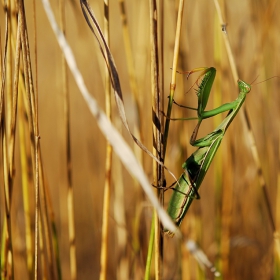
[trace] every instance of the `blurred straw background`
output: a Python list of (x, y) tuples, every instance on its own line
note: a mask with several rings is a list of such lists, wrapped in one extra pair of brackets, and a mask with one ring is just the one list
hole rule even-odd
[[(0, 177), (1, 279), (50, 279), (98, 279), (100, 271), (101, 236), (106, 154), (106, 140), (100, 131), (65, 64), (62, 54), (40, 1), (26, 1), (23, 12), (26, 20), (31, 58), (35, 108), (29, 110), (24, 57), (17, 46), (18, 9), (23, 1), (3, 1), (0, 12), (1, 66), (1, 172)], [(164, 237), (163, 270), (162, 279), (215, 279), (209, 268), (202, 268), (184, 244), (187, 239), (195, 241), (222, 275), (219, 279), (280, 279), (279, 257), (276, 244), (278, 240), (271, 223), (258, 174), (258, 168), (253, 158), (247, 128), (243, 116), (240, 112), (231, 125), (199, 191), (201, 199), (194, 201), (181, 226), (183, 240)], [(223, 32), (213, 1), (185, 1), (181, 35), (178, 70), (189, 70), (203, 66), (216, 67), (217, 73), (207, 110), (236, 99), (238, 92), (237, 84), (233, 77), (222, 35), (227, 32), (239, 78), (249, 83), (262, 81), (273, 76), (278, 77), (253, 86), (245, 103), (255, 139), (276, 229), (280, 227), (280, 115), (279, 111), (280, 97), (278, 90), (280, 83), (280, 40), (279, 34), (280, 20), (276, 12), (280, 7), (278, 0), (219, 1), (226, 28)], [(120, 77), (128, 121), (136, 136), (151, 150), (153, 145), (152, 130), (149, 2), (145, 1), (110, 1), (109, 14), (109, 30), (110, 46)], [(113, 153), (112, 180), (109, 208), (106, 279), (143, 279), (144, 275), (153, 210), (142, 189), (122, 166), (117, 156)], [(56, 18), (65, 33), (87, 86), (101, 107), (105, 111), (105, 78), (106, 68), (98, 46), (84, 19), (79, 1), (51, 1)], [(195, 149), (188, 144), (196, 121), (171, 122), (167, 147), (165, 164), (178, 178), (182, 172), (181, 165)], [(178, 1), (164, 1), (163, 24), (163, 91), (165, 104), (169, 93), (178, 5)], [(112, 98), (112, 121), (134, 150), (152, 185), (153, 181), (152, 159), (135, 146), (123, 127)], [(187, 81), (185, 76), (178, 74), (174, 99), (181, 104), (195, 107), (197, 100), (194, 89), (187, 91), (196, 79), (195, 74)], [(224, 115), (203, 122), (199, 137), (205, 136), (221, 122)], [(102, 1), (89, 1), (102, 29), (104, 25)], [(192, 112), (173, 106), (172, 117), (194, 117)], [(40, 187), (40, 211), (36, 212), (36, 167), (41, 171), (37, 182)], [(6, 65), (4, 65), (6, 19), (7, 13), (9, 22)], [(127, 30), (123, 29), (120, 5), (125, 5)], [(36, 119), (37, 113), (40, 144), (36, 145)], [(35, 255), (35, 237), (40, 244), (36, 261)], [(165, 208), (172, 190), (165, 192)], [(175, 181), (166, 173), (167, 186)], [(126, 54), (128, 41), (131, 45), (131, 54)], [(40, 223), (39, 231), (35, 233), (36, 221)], [(9, 232), (12, 242), (7, 242), (6, 232)], [(18, 76), (18, 88), (12, 85)], [(15, 102), (18, 98), (17, 110), (13, 110)], [(15, 73), (19, 61), (19, 76)], [(37, 261), (39, 270), (33, 271)], [(154, 279), (153, 266), (150, 279)]]

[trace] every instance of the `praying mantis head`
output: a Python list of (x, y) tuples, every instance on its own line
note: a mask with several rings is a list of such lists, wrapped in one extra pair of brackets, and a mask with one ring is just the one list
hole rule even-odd
[(247, 83), (239, 79), (238, 81), (238, 85), (240, 92), (243, 92), (247, 94), (248, 93), (251, 91), (251, 86)]

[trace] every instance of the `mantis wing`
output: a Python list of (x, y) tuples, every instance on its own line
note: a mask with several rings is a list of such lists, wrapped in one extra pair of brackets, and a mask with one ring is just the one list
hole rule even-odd
[[(210, 145), (201, 147), (194, 152), (183, 164), (184, 173), (180, 177), (177, 183), (174, 188), (174, 191), (170, 200), (167, 211), (171, 218), (173, 219), (177, 226), (181, 226), (180, 225), (183, 219), (193, 200), (196, 196), (197, 191), (199, 188), (212, 161), (219, 146), (223, 137), (223, 130), (219, 130), (208, 135), (212, 140)], [(173, 233), (166, 231), (168, 235), (173, 235)]]

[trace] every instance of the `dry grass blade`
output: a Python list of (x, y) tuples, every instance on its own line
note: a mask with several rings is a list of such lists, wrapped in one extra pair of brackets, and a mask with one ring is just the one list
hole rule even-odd
[[(280, 224), (280, 174), (279, 93), (280, 79), (267, 79), (280, 74), (279, 30), (280, 19), (277, 15), (280, 0), (254, 1), (232, 1), (218, 0), (221, 10), (218, 15), (213, 1), (132, 1), (120, 0), (110, 2), (110, 45), (107, 41), (103, 17), (104, 1), (82, 1), (82, 6), (95, 33), (95, 37), (86, 22), (79, 1), (50, 1), (60, 29), (71, 47), (70, 53), (66, 42), (55, 36), (41, 1), (3, 0), (0, 11), (0, 122), (1, 126), (0, 165), (0, 183), (1, 279), (35, 279), (35, 227), (36, 231), (36, 271), (38, 279), (99, 279), (101, 270), (102, 223), (108, 223), (106, 270), (106, 279), (128, 279), (141, 280), (145, 277), (166, 279), (215, 279), (215, 273), (220, 272), (223, 279), (280, 279), (280, 241), (278, 232)], [(180, 228), (182, 239), (163, 237), (163, 255), (160, 251), (160, 238), (149, 247), (149, 235), (154, 209), (146, 192), (165, 209), (174, 192), (169, 186), (175, 181), (165, 170), (164, 182), (159, 181), (163, 167), (153, 160), (133, 141), (121, 119), (127, 120), (132, 134), (141, 142), (178, 177), (182, 172), (182, 163), (197, 150), (189, 143), (196, 121), (172, 121), (169, 126), (165, 157), (159, 152), (164, 141), (160, 133), (164, 128), (168, 103), (167, 95), (174, 94), (175, 101), (182, 106), (173, 105), (171, 115), (173, 119), (196, 119), (196, 111), (183, 108), (197, 108), (196, 75), (175, 75), (176, 66), (180, 72), (203, 66), (212, 66), (218, 71), (205, 110), (210, 111), (237, 98), (236, 80), (238, 76), (250, 83), (257, 75), (262, 84), (253, 83), (252, 90), (246, 99), (246, 107), (254, 135), (256, 147), (267, 189), (267, 195), (263, 193), (255, 161), (251, 151), (253, 145), (242, 114), (238, 114), (223, 140), (199, 191), (201, 199), (193, 201)], [(106, 158), (106, 139), (110, 140), (118, 154), (113, 153), (112, 184), (108, 216), (102, 217)], [(109, 81), (116, 87), (112, 103), (112, 127), (105, 115), (105, 76), (109, 73)], [(203, 121), (197, 136), (207, 135), (222, 122), (227, 112)], [(93, 9), (97, 28), (86, 7), (89, 3)], [(265, 196), (269, 196), (272, 214), (268, 215)], [(40, 135), (40, 146), (35, 131), (38, 116)], [(145, 262), (149, 257), (151, 265), (145, 276)], [(75, 62), (65, 59), (65, 49), (67, 56), (73, 52)], [(159, 200), (159, 192), (164, 193), (164, 203)], [(145, 192), (133, 173), (141, 179)], [(271, 219), (277, 228), (273, 234)], [(151, 2), (158, 7), (150, 9)], [(161, 186), (151, 189), (151, 184)], [(119, 117), (117, 104), (122, 112)], [(155, 254), (157, 244), (159, 255)]]
[[(0, 124), (2, 128), (3, 117), (4, 103), (4, 102), (5, 80), (6, 82), (6, 69), (7, 53), (8, 35), (8, 15), (6, 13), (5, 21), (5, 25), (6, 27), (5, 32), (5, 36), (4, 49), (3, 64), (1, 59), (1, 88), (0, 105)], [(2, 59), (2, 51), (1, 53), (1, 57)]]
[[(163, 107), (162, 103), (163, 97), (163, 93), (160, 87), (160, 80), (159, 45), (159, 27), (158, 22), (160, 13), (155, 0), (150, 0), (150, 30), (151, 52), (151, 83), (152, 103), (153, 143), (154, 143), (153, 150), (153, 155), (159, 159), (163, 159), (162, 133), (163, 129), (163, 120), (161, 112), (163, 111)], [(151, 232), (150, 234), (154, 234), (154, 238), (150, 235), (150, 239), (154, 239), (155, 249), (155, 279), (162, 279), (163, 269), (162, 265), (163, 261), (163, 242), (162, 227), (155, 211), (154, 216), (154, 220), (152, 225)], [(153, 181), (155, 186), (163, 186), (164, 177), (163, 168), (153, 161)], [(163, 206), (163, 196), (164, 194), (163, 189), (158, 189), (157, 193), (159, 201)], [(147, 256), (147, 261), (152, 259), (151, 256)]]
[[(110, 201), (111, 200), (112, 184), (112, 147), (108, 141), (106, 147), (105, 177), (104, 190), (103, 204), (102, 219), (102, 241), (101, 248), (100, 261), (101, 267), (99, 280), (107, 280), (108, 252), (109, 228)], [(111, 104), (111, 89), (110, 78), (108, 73), (106, 70), (105, 78), (105, 107), (106, 115), (111, 122), (112, 111)], [(104, 31), (105, 35), (104, 38), (109, 46), (109, 36), (110, 32), (109, 25), (109, 0), (104, 0)], [(106, 69), (106, 65), (104, 65), (105, 69)]]
[(196, 243), (192, 240), (186, 240), (185, 243), (185, 245), (188, 250), (194, 257), (198, 262), (203, 270), (205, 270), (206, 267), (211, 270), (215, 277), (220, 277), (221, 275), (220, 273), (210, 261), (207, 256)]
[[(70, 108), (68, 80), (67, 67), (66, 62), (62, 54), (62, 66), (63, 88), (63, 97), (64, 127), (64, 133), (63, 138), (65, 147), (64, 152), (66, 157), (67, 175), (67, 186), (68, 190), (67, 197), (68, 221), (69, 244), (70, 250), (69, 254), (70, 262), (70, 267), (71, 279), (73, 280), (77, 279), (77, 271), (76, 248), (76, 234), (75, 230), (74, 207), (74, 192), (73, 188), (72, 167), (71, 141), (70, 134)], [(65, 0), (59, 0), (60, 25), (62, 30), (64, 34), (66, 33), (65, 6)]]
[[(1, 243), (1, 276), (13, 278), (14, 272), (14, 259), (12, 241), (11, 218), (11, 200), (12, 196), (11, 187), (12, 182), (9, 173), (8, 153), (7, 148), (7, 133), (4, 115), (5, 111), (4, 100), (4, 95), (6, 80), (6, 73), (8, 49), (9, 24), (8, 17), (8, 13), (6, 9), (5, 24), (6, 22), (5, 34), (5, 38), (4, 53), (3, 58), (2, 71), (0, 109), (0, 116), (1, 138), (1, 147), (3, 159), (4, 187), (5, 219), (4, 217), (2, 232)], [(12, 257), (8, 259), (8, 253)], [(7, 9), (7, 6), (4, 7)]]
[[(56, 23), (53, 13), (47, 0), (42, 0), (43, 5), (59, 44), (65, 56), (68, 65), (73, 75), (82, 95), (86, 102), (91, 112), (96, 119), (99, 127), (113, 147), (116, 153), (133, 176), (138, 179), (147, 195), (158, 212), (158, 214), (164, 226), (177, 232), (179, 232), (169, 217), (159, 203), (142, 168), (139, 164), (130, 148), (110, 122), (102, 110), (98, 106), (95, 99), (90, 95), (84, 83), (82, 75), (77, 67), (76, 62), (71, 49), (66, 40), (63, 34)], [(119, 84), (117, 88), (121, 88)], [(108, 56), (110, 56), (110, 52)]]
[(180, 0), (179, 4), (178, 13), (177, 24), (176, 29), (175, 40), (173, 56), (172, 70), (172, 74), (170, 88), (170, 94), (167, 112), (167, 115), (165, 125), (164, 137), (163, 141), (164, 141), (164, 151), (163, 153), (165, 158), (166, 151), (168, 135), (169, 131), (170, 120), (173, 102), (174, 95), (176, 86), (176, 74), (178, 62), (179, 54), (180, 38), (182, 23), (183, 16), (184, 0)]
[(25, 10), (23, 1), (19, 1), (19, 25), (21, 36), (22, 50), (24, 70), (25, 84), (26, 91), (30, 102), (30, 129), (32, 132), (32, 137), (34, 142), (33, 151), (34, 158), (33, 159), (35, 179), (35, 217), (35, 248), (34, 275), (34, 279), (38, 279), (39, 256), (39, 164), (40, 166), (39, 157), (39, 137), (38, 114), (38, 107), (36, 95), (34, 89), (33, 79), (32, 77), (31, 60), (27, 28), (25, 16)]

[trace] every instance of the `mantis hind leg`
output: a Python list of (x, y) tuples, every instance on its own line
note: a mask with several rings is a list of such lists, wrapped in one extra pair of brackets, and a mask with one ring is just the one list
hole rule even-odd
[(196, 188), (193, 183), (193, 181), (190, 177), (190, 173), (189, 176), (189, 180), (191, 184), (191, 189), (194, 191), (195, 195), (194, 197), (190, 195), (187, 196), (192, 197), (196, 199), (200, 199), (200, 196), (197, 189)]
[[(187, 196), (191, 198), (200, 199), (200, 196), (195, 186), (194, 186), (192, 181), (190, 179), (191, 184), (190, 189), (193, 190), (195, 195), (194, 196), (189, 193), (186, 193), (177, 189), (176, 187), (172, 187), (178, 182), (176, 181), (170, 185), (170, 186), (166, 188), (166, 190), (171, 189), (182, 194), (183, 195)], [(186, 182), (188, 184), (187, 180), (184, 177), (184, 179)]]

